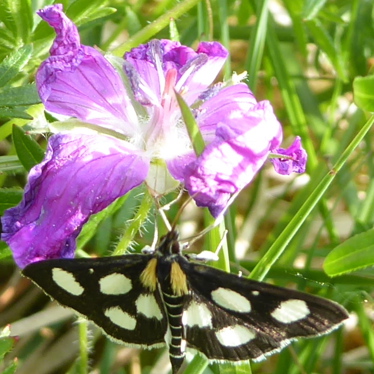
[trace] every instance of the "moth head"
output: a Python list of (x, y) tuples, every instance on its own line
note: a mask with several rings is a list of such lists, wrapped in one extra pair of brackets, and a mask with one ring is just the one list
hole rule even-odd
[(166, 235), (161, 238), (158, 248), (158, 251), (163, 255), (167, 255), (180, 254), (181, 251), (179, 241), (178, 243), (179, 237), (179, 235), (177, 231), (173, 230), (169, 231)]

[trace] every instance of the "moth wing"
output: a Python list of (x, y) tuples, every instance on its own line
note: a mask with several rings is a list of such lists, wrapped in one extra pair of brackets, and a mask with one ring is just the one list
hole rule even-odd
[(23, 275), (29, 278), (48, 295), (62, 305), (70, 308), (93, 322), (103, 330), (113, 340), (130, 346), (148, 348), (161, 346), (165, 345), (164, 337), (167, 329), (167, 320), (159, 291), (151, 292), (143, 286), (140, 280), (140, 275), (145, 268), (152, 256), (150, 255), (134, 254), (114, 257), (78, 259), (61, 259), (41, 261), (28, 265), (23, 271)]
[(249, 359), (260, 360), (266, 356), (278, 351), (287, 345), (294, 339), (300, 337), (311, 337), (325, 334), (339, 326), (348, 316), (346, 310), (335, 302), (301, 292), (247, 279), (203, 265), (182, 261), (181, 266), (188, 276), (188, 280), (191, 291), (191, 296), (186, 306), (184, 319), (187, 345), (201, 352), (209, 359), (220, 361), (241, 361)]

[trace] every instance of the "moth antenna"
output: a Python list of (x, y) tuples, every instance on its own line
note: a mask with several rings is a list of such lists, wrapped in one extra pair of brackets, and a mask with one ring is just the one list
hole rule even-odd
[(161, 207), (159, 210), (159, 213), (168, 231), (171, 231), (173, 226), (172, 226), (168, 220), (164, 211)]
[(185, 191), (181, 188), (179, 191), (178, 196), (173, 200), (167, 204), (166, 204), (162, 206), (160, 205), (159, 209), (165, 211), (169, 210), (172, 205), (179, 201), (182, 196), (184, 192)]
[[(153, 236), (153, 240), (151, 246), (152, 251), (154, 252), (158, 242), (159, 238), (158, 239), (159, 233), (158, 226), (159, 225), (155, 224), (154, 234)], [(156, 220), (155, 221), (156, 223)]]
[[(231, 196), (225, 208), (224, 209), (211, 225), (210, 225), (201, 231), (197, 234), (189, 238), (183, 239), (182, 238), (181, 242), (188, 242), (189, 244), (190, 245), (205, 235), (220, 224), (222, 222), (224, 215), (226, 211), (239, 194), (239, 190)], [(223, 241), (226, 236), (226, 234), (225, 233), (222, 239)], [(220, 243), (220, 244), (222, 248), (222, 244)], [(193, 196), (192, 197), (196, 196), (196, 194)]]
[[(175, 229), (176, 224), (176, 220), (175, 219), (171, 225), (165, 213), (165, 211), (169, 210), (172, 205), (179, 201), (184, 192), (182, 188), (180, 190), (177, 197), (173, 200), (167, 204), (163, 205), (161, 205), (159, 198), (155, 197), (154, 199), (159, 213), (161, 218), (165, 225), (168, 231), (171, 231)], [(152, 245), (152, 248), (155, 248), (158, 241), (158, 229), (156, 224), (155, 226), (155, 234)], [(180, 216), (181, 209), (183, 211), (184, 208), (186, 204), (185, 202), (177, 214), (177, 220)], [(188, 198), (187, 203), (191, 200), (189, 199)], [(156, 223), (156, 218), (155, 221)]]
[(185, 202), (182, 205), (178, 211), (175, 218), (174, 219), (172, 225), (172, 230), (175, 230), (175, 228), (180, 217), (186, 207), (192, 200), (196, 195), (197, 194), (190, 196), (189, 196)]
[(218, 256), (218, 255), (221, 250), (223, 246), (224, 241), (225, 242), (228, 232), (228, 231), (229, 230), (225, 229), (222, 235), (222, 237), (218, 245), (216, 250), (215, 250), (214, 254)]
[[(158, 197), (154, 197), (155, 203), (157, 207), (157, 210), (168, 231), (172, 230), (171, 229), (171, 225), (165, 214), (164, 210), (166, 210), (169, 208), (165, 209), (165, 206), (170, 206), (171, 203), (168, 204), (164, 206), (162, 206)], [(158, 233), (158, 228), (156, 229), (157, 226), (156, 221), (157, 223), (156, 216), (155, 214), (155, 220), (154, 218), (155, 224), (155, 233), (159, 234)], [(156, 240), (157, 242), (157, 238), (158, 234), (156, 237)]]

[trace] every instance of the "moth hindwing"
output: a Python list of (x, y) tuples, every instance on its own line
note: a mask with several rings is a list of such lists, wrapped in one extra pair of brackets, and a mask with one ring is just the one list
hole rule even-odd
[(348, 316), (346, 310), (335, 302), (304, 293), (250, 280), (197, 263), (191, 262), (181, 254), (176, 231), (170, 231), (161, 241), (154, 253), (128, 255), (95, 259), (62, 259), (42, 261), (28, 265), (22, 272), (50, 296), (64, 306), (70, 307), (96, 324), (114, 341), (130, 346), (149, 348), (168, 346), (173, 374), (177, 373), (183, 362), (186, 348), (194, 349), (211, 360), (238, 362), (250, 359), (260, 360), (286, 346), (295, 338), (323, 335), (338, 327)]

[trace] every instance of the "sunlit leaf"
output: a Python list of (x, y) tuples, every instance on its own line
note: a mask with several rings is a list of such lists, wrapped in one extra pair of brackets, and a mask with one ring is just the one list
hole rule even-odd
[(332, 250), (326, 258), (323, 266), (326, 273), (331, 276), (335, 276), (353, 271), (370, 266), (374, 266), (374, 229), (372, 229), (354, 236), (350, 238)]
[(13, 141), (20, 161), (28, 172), (32, 167), (41, 162), (44, 156), (44, 152), (42, 148), (38, 144), (31, 136), (26, 134), (21, 128), (17, 126), (13, 126)]
[(353, 84), (354, 96), (354, 100), (357, 106), (358, 106), (362, 109), (370, 112), (374, 112), (374, 75), (370, 76), (364, 77), (358, 77), (354, 80)]
[(19, 73), (29, 60), (31, 56), (33, 50), (32, 45), (26, 45), (21, 48), (16, 50), (1, 62), (0, 67), (0, 87), (4, 86), (7, 83)]

